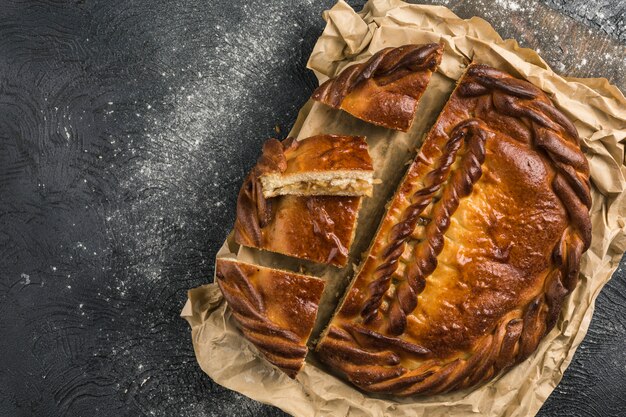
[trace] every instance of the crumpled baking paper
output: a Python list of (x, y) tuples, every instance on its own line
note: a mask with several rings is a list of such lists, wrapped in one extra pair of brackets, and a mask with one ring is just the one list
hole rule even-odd
[[(321, 82), (335, 75), (348, 65), (366, 60), (381, 48), (412, 43), (444, 42), (446, 51), (442, 63), (422, 99), (414, 125), (409, 133), (394, 132), (364, 123), (344, 113), (310, 101), (302, 109), (290, 135), (300, 139), (319, 133), (366, 135), (375, 164), (375, 174), (388, 186), (377, 186), (374, 197), (365, 199), (351, 253), (352, 261), (358, 264), (359, 256), (366, 248), (384, 211), (384, 204), (392, 195), (404, 172), (400, 167), (412, 160), (417, 148), (442, 107), (468, 62), (473, 61), (492, 65), (528, 80), (548, 93), (557, 106), (574, 121), (581, 137), (591, 170), (593, 206), (591, 210), (593, 237), (591, 247), (582, 258), (580, 282), (566, 302), (556, 327), (545, 338), (532, 356), (503, 375), (478, 388), (431, 397), (399, 398), (369, 395), (331, 374), (310, 353), (306, 366), (294, 381), (264, 361), (254, 347), (241, 336), (216, 284), (210, 284), (189, 291), (189, 298), (181, 314), (191, 325), (193, 344), (199, 365), (216, 382), (256, 400), (276, 406), (295, 416), (527, 416), (535, 414), (561, 379), (577, 347), (584, 338), (591, 320), (595, 299), (616, 268), (626, 247), (626, 223), (624, 145), (626, 141), (626, 100), (621, 92), (604, 79), (566, 79), (554, 73), (535, 51), (519, 47), (515, 40), (503, 40), (486, 21), (476, 17), (463, 21), (445, 7), (408, 4), (397, 0), (370, 0), (358, 14), (342, 0), (323, 14), (327, 24), (307, 63)], [(332, 309), (353, 273), (353, 265), (340, 269), (294, 260), (275, 254), (238, 247), (230, 235), (216, 257), (231, 257), (272, 267), (289, 268), (325, 278), (327, 283), (315, 331), (320, 331), (332, 313)]]

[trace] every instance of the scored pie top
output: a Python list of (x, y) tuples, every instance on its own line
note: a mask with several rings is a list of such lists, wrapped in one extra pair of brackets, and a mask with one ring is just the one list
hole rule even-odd
[(368, 151), (367, 144), (364, 136), (330, 135), (318, 135), (300, 140), (289, 138), (282, 142), (283, 151), (285, 162), (285, 169), (280, 172), (284, 174), (293, 174), (308, 171), (314, 172), (319, 171), (328, 171), (373, 170), (372, 161)]
[(443, 49), (442, 45), (434, 43), (423, 45), (407, 45), (382, 49), (365, 62), (347, 67), (337, 76), (324, 82), (314, 91), (312, 98), (334, 108), (341, 109), (358, 118), (373, 124), (401, 131), (408, 131), (412, 124), (420, 98), (425, 90), (431, 77), (441, 60)]
[(531, 84), (484, 65), (471, 65), (449, 100), (396, 193), (351, 287), (315, 350), (322, 360), (365, 391), (403, 395), (432, 394), (468, 387), (490, 379), (509, 366), (526, 358), (556, 322), (564, 298), (576, 285), (581, 255), (591, 243), (591, 225), (588, 211), (591, 204), (588, 163), (580, 149), (577, 130), (540, 89)]

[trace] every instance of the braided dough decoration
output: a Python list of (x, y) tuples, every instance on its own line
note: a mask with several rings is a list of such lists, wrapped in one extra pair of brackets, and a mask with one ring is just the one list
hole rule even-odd
[(238, 244), (336, 266), (345, 266), (348, 260), (349, 249), (354, 238), (358, 213), (361, 203), (361, 197), (347, 196), (304, 196), (286, 195), (266, 199), (263, 194), (259, 176), (269, 172), (283, 172), (287, 167), (285, 149), (294, 146), (289, 138), (282, 142), (275, 139), (268, 140), (263, 147), (263, 152), (256, 165), (245, 179), (239, 194), (237, 204), (237, 216), (234, 227), (235, 239)]
[(392, 201), (362, 265), (339, 308), (315, 350), (322, 360), (363, 390), (397, 395), (434, 394), (469, 387), (487, 380), (529, 356), (556, 323), (564, 299), (577, 284), (581, 256), (591, 241), (589, 167), (580, 147), (576, 129), (543, 92), (531, 84), (484, 65), (471, 65), (436, 122)]
[(308, 350), (306, 344), (314, 324), (324, 284), (321, 279), (244, 263), (231, 259), (218, 259), (216, 266), (217, 282), (233, 313), (235, 319), (245, 338), (255, 345), (267, 360), (285, 372), (289, 377), (294, 378), (303, 365)]
[(407, 45), (382, 49), (365, 62), (347, 67), (336, 77), (325, 82), (314, 91), (312, 98), (334, 108), (343, 110), (358, 118), (373, 124), (401, 131), (408, 131), (412, 124), (420, 98), (428, 85), (431, 76), (441, 61), (443, 50), (443, 45), (434, 43), (423, 45)]

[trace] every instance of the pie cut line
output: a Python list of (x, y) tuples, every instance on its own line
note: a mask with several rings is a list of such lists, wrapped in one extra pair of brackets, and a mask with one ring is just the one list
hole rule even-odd
[(365, 391), (403, 396), (419, 394), (431, 395), (470, 387), (488, 380), (529, 356), (557, 322), (563, 300), (576, 286), (582, 253), (588, 248), (591, 239), (589, 166), (580, 148), (577, 129), (538, 87), (486, 65), (473, 64), (469, 67), (438, 118), (390, 204), (367, 254), (344, 298), (316, 348), (316, 353), (329, 367)]

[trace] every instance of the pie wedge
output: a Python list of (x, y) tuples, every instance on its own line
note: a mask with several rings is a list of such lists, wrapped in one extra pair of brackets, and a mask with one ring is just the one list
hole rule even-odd
[(306, 344), (314, 325), (319, 303), (324, 287), (324, 281), (318, 278), (249, 264), (232, 259), (219, 258), (216, 265), (216, 280), (230, 308), (237, 323), (245, 338), (255, 345), (268, 361), (282, 370), (293, 379), (304, 364), (304, 360), (308, 350)]
[(443, 46), (438, 43), (420, 45), (407, 45), (382, 49), (365, 62), (347, 67), (337, 76), (324, 82), (314, 91), (312, 98), (334, 108), (343, 110), (364, 121), (391, 129), (405, 131), (410, 129), (418, 107), (418, 102), (442, 58)]
[(264, 198), (259, 177), (265, 173), (281, 171), (285, 161), (284, 155), (276, 149), (285, 146), (277, 141), (271, 140), (265, 143), (262, 154), (253, 170), (244, 181), (238, 197), (234, 239), (238, 244), (294, 257), (341, 267), (346, 265), (349, 258), (349, 249), (354, 238), (358, 213), (361, 203), (361, 197), (347, 196), (305, 196), (287, 195), (270, 198)]
[(539, 88), (499, 70), (482, 65), (471, 65), (457, 86), (393, 198), (365, 258), (333, 318), (316, 347), (317, 355), (331, 368), (365, 391), (398, 395), (433, 394), (470, 387), (493, 378), (503, 370), (527, 358), (557, 322), (564, 298), (573, 290), (577, 282), (581, 256), (591, 241), (589, 167), (580, 147), (576, 128)]
[(274, 168), (260, 174), (259, 178), (261, 182), (263, 197), (269, 198), (281, 195), (298, 195), (305, 196), (316, 195), (371, 196), (374, 183), (372, 161), (368, 152), (367, 144), (364, 137), (335, 135), (319, 135), (301, 140), (289, 138), (282, 142), (272, 139), (267, 143), (268, 151), (274, 152), (277, 160)]

